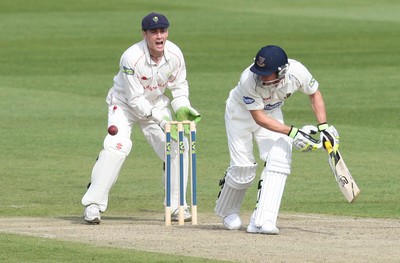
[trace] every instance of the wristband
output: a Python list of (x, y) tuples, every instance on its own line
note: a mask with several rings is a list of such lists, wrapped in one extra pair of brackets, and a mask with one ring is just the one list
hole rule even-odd
[(327, 129), (329, 126), (327, 123), (328, 122), (323, 122), (325, 123), (321, 123), (317, 125), (318, 131), (322, 131)]
[(298, 132), (298, 128), (296, 128), (293, 126), (291, 126), (291, 128), (288, 134), (289, 137), (294, 138)]

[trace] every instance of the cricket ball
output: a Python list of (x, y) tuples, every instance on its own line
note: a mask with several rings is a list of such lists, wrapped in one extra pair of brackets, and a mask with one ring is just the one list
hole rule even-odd
[(118, 133), (118, 129), (115, 125), (111, 125), (110, 127), (109, 125), (108, 132), (109, 134), (113, 136), (117, 134)]

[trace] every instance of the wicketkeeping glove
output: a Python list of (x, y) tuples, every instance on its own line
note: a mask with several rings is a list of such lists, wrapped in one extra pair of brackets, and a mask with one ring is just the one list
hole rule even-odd
[[(173, 140), (178, 141), (178, 134), (177, 125), (171, 125), (170, 128), (170, 135)], [(162, 120), (159, 125), (163, 130), (164, 131), (165, 131), (165, 127), (166, 123), (171, 121), (169, 117), (168, 116), (164, 116)]]
[[(188, 120), (189, 121), (193, 121), (197, 124), (201, 119), (201, 114), (196, 110), (190, 106), (183, 106), (185, 107), (181, 107), (175, 112), (177, 121), (184, 121)], [(190, 126), (186, 124), (184, 126), (185, 134), (190, 134)]]
[[(173, 120), (167, 115), (165, 115), (165, 112), (161, 111), (159, 108), (155, 107), (151, 109), (151, 117), (154, 122), (158, 123), (158, 124), (165, 133), (165, 124)], [(178, 141), (178, 133), (176, 125), (171, 125), (171, 129), (170, 134), (172, 139), (176, 141)]]
[(293, 138), (293, 144), (299, 151), (304, 152), (314, 151), (321, 147), (321, 146), (320, 142), (311, 136), (312, 135), (317, 133), (317, 128), (314, 126), (308, 125), (306, 126), (305, 126), (301, 129), (296, 128), (292, 126), (290, 131), (288, 135), (289, 137)]
[(322, 123), (317, 126), (320, 133), (320, 139), (325, 149), (325, 147), (324, 142), (328, 140), (330, 141), (332, 146), (335, 151), (338, 149), (339, 145), (339, 134), (334, 126), (330, 126), (326, 123)]

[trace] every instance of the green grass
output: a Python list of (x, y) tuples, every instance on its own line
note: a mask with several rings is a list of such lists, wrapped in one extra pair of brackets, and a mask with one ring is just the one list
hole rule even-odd
[[(10, 263), (14, 262), (18, 263), (23, 262), (161, 262), (169, 263), (188, 262), (193, 262), (197, 263), (204, 262), (223, 262), (201, 258), (181, 257), (159, 253), (154, 253), (117, 249), (118, 248), (100, 247), (61, 241), (56, 241), (48, 239), (5, 234), (2, 234), (0, 241), (2, 251), (7, 251), (5, 255), (0, 256), (0, 261)], [(7, 254), (14, 255), (13, 258)]]
[[(225, 98), (236, 84), (243, 69), (249, 65), (260, 47), (269, 44), (280, 44), (291, 57), (302, 61), (315, 76), (325, 97), (329, 120), (340, 132), (342, 153), (362, 192), (355, 204), (346, 203), (334, 181), (324, 152), (305, 154), (294, 152), (292, 174), (288, 180), (281, 208), (282, 212), (316, 213), (367, 217), (400, 218), (399, 169), (399, 118), (400, 98), (398, 69), (400, 65), (399, 2), (393, 0), (377, 1), (267, 1), (257, 0), (247, 1), (229, 0), (211, 1), (100, 1), (2, 0), (0, 5), (0, 107), (2, 144), (0, 168), (1, 175), (0, 194), (1, 216), (81, 216), (80, 200), (85, 191), (95, 159), (102, 146), (102, 140), (106, 133), (106, 112), (105, 97), (117, 70), (120, 56), (127, 47), (141, 39), (140, 22), (144, 15), (152, 11), (164, 12), (171, 22), (170, 39), (181, 47), (185, 55), (193, 105), (204, 116), (198, 127), (198, 180), (199, 212), (212, 212), (216, 196), (219, 190), (218, 183), (229, 163), (223, 119)], [(162, 212), (161, 163), (146, 142), (139, 130), (135, 128), (133, 136), (134, 146), (117, 183), (111, 192), (109, 209), (105, 215), (131, 215), (146, 210)], [(39, 240), (42, 250), (33, 261), (47, 261), (46, 247), (62, 257), (60, 261), (74, 258), (75, 254), (95, 250), (86, 260), (125, 261), (117, 256), (148, 255), (147, 261), (154, 261), (152, 255), (128, 250), (108, 249), (8, 235), (0, 235), (3, 261), (30, 261), (28, 250)], [(298, 126), (315, 123), (307, 97), (297, 94), (289, 99), (284, 108), (286, 122)], [(251, 211), (255, 204), (256, 190), (254, 186), (249, 190), (243, 205), (243, 211)], [(16, 260), (11, 252), (19, 253)]]

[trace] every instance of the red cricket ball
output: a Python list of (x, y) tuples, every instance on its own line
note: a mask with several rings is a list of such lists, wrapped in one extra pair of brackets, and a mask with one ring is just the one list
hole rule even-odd
[(118, 129), (115, 125), (111, 125), (110, 127), (109, 125), (108, 132), (109, 134), (113, 136), (117, 134), (118, 133)]

